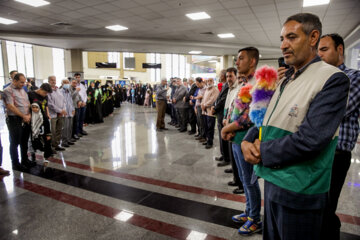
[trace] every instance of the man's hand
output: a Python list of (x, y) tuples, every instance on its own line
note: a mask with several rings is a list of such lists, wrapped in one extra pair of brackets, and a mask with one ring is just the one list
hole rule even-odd
[(80, 108), (82, 104), (82, 102), (80, 100), (77, 104), (78, 108)]
[(78, 87), (76, 89), (76, 91), (80, 92), (78, 91), (82, 90)]
[(66, 116), (67, 114), (66, 110), (64, 109), (63, 109), (60, 114), (62, 116)]
[(73, 117), (75, 113), (75, 110), (73, 110), (72, 113)]
[(31, 119), (31, 115), (29, 114), (25, 115), (24, 114), (23, 121), (26, 123), (30, 123)]
[(46, 136), (46, 140), (48, 141), (51, 140), (51, 136)]
[(183, 102), (186, 102), (186, 97), (183, 97)]
[(193, 100), (189, 100), (189, 103), (191, 106), (194, 105), (192, 101)]
[(213, 105), (211, 108), (211, 112), (213, 116), (215, 113), (216, 113)]
[(259, 163), (260, 163), (261, 159), (260, 158), (260, 140), (259, 142), (255, 141), (255, 143), (253, 143), (246, 141), (242, 141), (241, 146), (242, 151), (246, 162), (248, 162), (251, 164), (255, 165)]
[(86, 105), (86, 103), (84, 102), (82, 102), (81, 107), (85, 107)]
[(176, 103), (176, 99), (174, 97), (173, 99), (173, 103), (175, 104)]

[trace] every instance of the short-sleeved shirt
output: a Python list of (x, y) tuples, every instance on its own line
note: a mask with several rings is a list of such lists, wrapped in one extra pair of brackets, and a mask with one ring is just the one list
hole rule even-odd
[[(9, 85), (9, 86), (4, 89), (4, 100), (6, 104), (12, 104), (22, 113), (26, 115), (30, 113), (30, 104), (29, 100), (28, 95), (24, 89), (22, 88), (18, 89), (12, 84)], [(8, 109), (7, 110), (7, 115), (10, 116), (17, 116), (17, 115)]]

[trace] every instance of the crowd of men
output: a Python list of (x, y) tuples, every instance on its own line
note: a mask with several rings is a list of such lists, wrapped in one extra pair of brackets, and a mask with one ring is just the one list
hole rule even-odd
[[(195, 139), (203, 143), (207, 149), (213, 147), (214, 131), (216, 119), (219, 133), (220, 156), (215, 159), (221, 162), (217, 166), (225, 166), (231, 164), (232, 168), (224, 171), (233, 173), (235, 179), (227, 184), (237, 187), (233, 193), (246, 193), (246, 207), (243, 213), (233, 216), (232, 220), (240, 225), (238, 232), (243, 235), (248, 235), (262, 230), (264, 239), (340, 239), (340, 221), (336, 214), (338, 199), (350, 165), (351, 153), (356, 144), (359, 132), (360, 94), (360, 72), (344, 66), (344, 40), (337, 34), (322, 35), (322, 24), (316, 15), (305, 13), (290, 16), (284, 24), (280, 35), (282, 52), (288, 67), (279, 67), (277, 87), (266, 110), (261, 130), (250, 121), (249, 114), (250, 103), (245, 105), (238, 97), (244, 87), (255, 84), (254, 74), (259, 60), (259, 50), (253, 47), (242, 48), (238, 52), (236, 64), (237, 68), (229, 68), (221, 72), (219, 89), (214, 86), (214, 79), (188, 79), (171, 78), (169, 86), (164, 78), (156, 91), (157, 119), (156, 129), (161, 132), (167, 129), (164, 121), (167, 104), (170, 106), (171, 120), (168, 124), (173, 125), (181, 132), (186, 132), (190, 124), (189, 135), (196, 134)], [(263, 178), (265, 183), (264, 194), (265, 209), (263, 222), (260, 215), (261, 197), (258, 181), (259, 177)]]

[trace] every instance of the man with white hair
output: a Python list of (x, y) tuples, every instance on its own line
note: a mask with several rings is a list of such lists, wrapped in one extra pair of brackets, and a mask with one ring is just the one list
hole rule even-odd
[(60, 142), (62, 135), (63, 119), (67, 114), (65, 107), (64, 97), (63, 96), (61, 92), (56, 85), (56, 77), (54, 76), (49, 76), (48, 81), (52, 88), (52, 93), (48, 94), (48, 105), (49, 113), (51, 120), (52, 143), (52, 147), (57, 151), (64, 151), (65, 149), (60, 146)]
[(157, 88), (156, 93), (156, 99), (157, 117), (156, 130), (158, 131), (167, 130), (169, 129), (165, 128), (165, 123), (164, 121), (167, 103), (167, 92), (168, 90), (166, 78), (162, 78), (161, 83)]

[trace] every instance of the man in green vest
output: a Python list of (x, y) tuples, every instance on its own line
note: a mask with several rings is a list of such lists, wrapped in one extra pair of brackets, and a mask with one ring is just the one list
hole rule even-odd
[(339, 125), (345, 113), (349, 87), (349, 79), (342, 71), (322, 61), (317, 55), (317, 48), (322, 30), (321, 22), (317, 16), (309, 13), (301, 13), (289, 17), (283, 25), (280, 38), (281, 42), (281, 48), (286, 64), (292, 66), (280, 81), (278, 86), (267, 108), (260, 131), (255, 127), (249, 130), (241, 145), (245, 160), (255, 165), (254, 170), (257, 176), (264, 178), (265, 182), (264, 197), (265, 204), (263, 234), (263, 239), (319, 239), (323, 216), (330, 184), (331, 171), (338, 135)]

